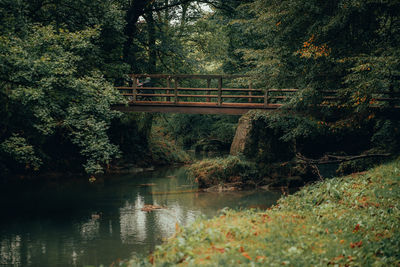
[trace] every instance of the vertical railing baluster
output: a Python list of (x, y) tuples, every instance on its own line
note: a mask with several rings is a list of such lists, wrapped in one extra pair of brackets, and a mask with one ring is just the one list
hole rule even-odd
[(131, 79), (133, 80), (132, 87), (133, 85), (133, 102), (136, 102), (137, 100), (137, 82), (135, 74), (134, 76), (133, 74)]
[[(207, 88), (210, 88), (211, 84), (211, 79), (209, 78), (207, 78)], [(210, 97), (207, 97), (206, 100), (206, 102), (210, 102)], [(207, 91), (207, 95), (210, 95), (211, 93), (211, 91)]]
[(178, 102), (178, 86), (179, 78), (175, 77), (174, 80), (174, 103), (177, 104)]
[[(253, 89), (252, 86), (253, 88), (252, 83), (250, 80), (249, 86), (249, 90), (252, 90)], [(250, 103), (252, 103), (252, 98), (250, 97), (248, 99), (249, 104)], [(253, 96), (252, 95), (252, 91), (249, 91), (249, 96)]]
[(221, 106), (222, 104), (222, 77), (219, 77), (218, 80), (218, 106)]
[(269, 103), (269, 90), (267, 90), (264, 97), (264, 106), (267, 107)]
[[(167, 88), (171, 88), (171, 79), (169, 75), (167, 78)], [(166, 101), (170, 102), (168, 101), (170, 101), (170, 97), (168, 95), (166, 98)], [(168, 94), (171, 92), (168, 90), (167, 89), (166, 94)]]

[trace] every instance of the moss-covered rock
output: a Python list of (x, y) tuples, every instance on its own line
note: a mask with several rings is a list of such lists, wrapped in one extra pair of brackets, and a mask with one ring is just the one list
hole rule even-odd
[(295, 155), (294, 145), (292, 141), (281, 140), (285, 133), (281, 130), (271, 127), (265, 118), (269, 118), (269, 113), (258, 111), (256, 112), (249, 112), (240, 118), (236, 133), (231, 148), (231, 155), (243, 155), (248, 159), (256, 162), (263, 166), (272, 163), (288, 161), (292, 159)]
[(258, 177), (253, 175), (257, 174), (254, 164), (243, 160), (237, 156), (230, 156), (225, 158), (221, 158), (207, 159), (199, 161), (190, 166), (188, 170), (190, 176), (198, 183), (200, 188), (207, 188), (218, 185), (231, 184), (236, 184), (237, 186), (241, 186), (252, 180)]
[(253, 127), (252, 123), (253, 121), (253, 114), (251, 113), (247, 113), (240, 118), (238, 124), (235, 134), (234, 138), (231, 145), (230, 152), (231, 155), (236, 156), (244, 153), (247, 149), (251, 142), (251, 138), (250, 137)]
[(290, 126), (282, 127), (286, 122), (291, 125), (300, 122), (289, 122), (284, 120), (286, 115), (279, 112), (270, 112), (254, 111), (246, 114), (240, 119), (234, 140), (231, 147), (231, 155), (242, 155), (248, 161), (253, 162), (257, 167), (253, 170), (257, 173), (253, 179), (254, 184), (261, 185), (297, 187), (305, 184), (310, 181), (314, 180), (318, 177), (312, 167), (297, 161), (296, 156), (298, 145), (295, 139), (287, 138), (287, 128)]

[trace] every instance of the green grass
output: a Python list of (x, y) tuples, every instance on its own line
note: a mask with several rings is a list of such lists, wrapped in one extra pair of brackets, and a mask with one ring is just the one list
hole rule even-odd
[(177, 227), (177, 234), (156, 249), (148, 258), (130, 261), (129, 266), (146, 265), (167, 266), (175, 265), (194, 266), (200, 265), (213, 266), (285, 266), (400, 266), (400, 159), (391, 163), (382, 165), (367, 172), (328, 180), (305, 187), (295, 194), (282, 198), (277, 205), (266, 211), (248, 210), (239, 212), (228, 211), (210, 220), (201, 219), (184, 229)]

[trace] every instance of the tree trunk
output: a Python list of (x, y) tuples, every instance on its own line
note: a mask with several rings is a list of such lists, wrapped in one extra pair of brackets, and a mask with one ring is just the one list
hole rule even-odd
[(150, 11), (151, 12), (147, 12), (145, 18), (147, 23), (148, 35), (148, 62), (147, 71), (150, 75), (156, 73), (156, 61), (157, 57), (156, 46), (156, 36), (155, 21), (152, 12)]
[(145, 0), (134, 0), (128, 8), (126, 15), (126, 21), (127, 23), (125, 27), (124, 32), (127, 38), (124, 45), (123, 54), (126, 63), (128, 63), (131, 67), (131, 71), (136, 72), (135, 63), (135, 54), (132, 52), (133, 40), (137, 30), (137, 22), (140, 16), (144, 14), (144, 8), (146, 7), (147, 1)]

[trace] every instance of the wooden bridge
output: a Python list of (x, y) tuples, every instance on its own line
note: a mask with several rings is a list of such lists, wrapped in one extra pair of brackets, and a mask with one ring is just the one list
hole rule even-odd
[[(291, 95), (297, 92), (297, 89), (271, 89), (263, 90), (254, 88), (250, 76), (242, 75), (194, 75), (142, 74), (129, 74), (130, 80), (126, 86), (121, 86), (116, 88), (128, 99), (128, 105), (123, 104), (114, 106), (114, 109), (122, 111), (143, 112), (182, 113), (205, 114), (224, 114), (239, 115), (255, 109), (270, 110), (277, 109), (290, 99)], [(326, 91), (325, 100), (334, 100), (336, 91)], [(387, 100), (385, 97), (381, 99), (377, 98), (377, 102)]]
[[(131, 74), (130, 77), (132, 82), (127, 86), (116, 87), (129, 101), (128, 105), (119, 105), (114, 108), (122, 111), (151, 112), (191, 113), (200, 114), (243, 114), (252, 109), (276, 109), (283, 104), (275, 102), (278, 99), (284, 99), (287, 97), (272, 95), (279, 92), (296, 92), (296, 89), (271, 89), (264, 92), (262, 89), (254, 89), (249, 76), (241, 75), (189, 75), (143, 74)], [(150, 83), (137, 82), (142, 78), (147, 79), (152, 79)], [(230, 87), (224, 87), (225, 81)]]

